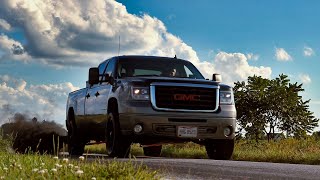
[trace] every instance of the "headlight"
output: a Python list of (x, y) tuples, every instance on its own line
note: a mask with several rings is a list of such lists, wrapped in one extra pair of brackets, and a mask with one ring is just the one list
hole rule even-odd
[(149, 100), (150, 98), (149, 87), (132, 87), (131, 92), (132, 98), (136, 100)]
[(220, 104), (233, 104), (234, 102), (233, 92), (231, 91), (220, 91)]

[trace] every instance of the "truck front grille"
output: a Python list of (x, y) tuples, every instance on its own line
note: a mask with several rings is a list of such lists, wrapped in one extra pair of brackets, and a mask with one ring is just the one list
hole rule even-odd
[(218, 106), (218, 95), (219, 91), (218, 87), (205, 85), (198, 85), (194, 86), (194, 84), (177, 84), (179, 83), (163, 84), (158, 83), (151, 85), (151, 99), (153, 107), (158, 110), (177, 111), (190, 111), (209, 112), (213, 112), (217, 110)]

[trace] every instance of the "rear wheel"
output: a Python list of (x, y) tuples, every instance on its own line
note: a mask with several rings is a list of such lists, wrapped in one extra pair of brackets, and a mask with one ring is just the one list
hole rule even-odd
[(68, 125), (68, 149), (69, 155), (76, 156), (81, 156), (84, 152), (85, 143), (81, 139), (77, 132), (77, 128), (75, 122), (74, 116), (74, 112), (72, 111), (70, 111), (68, 115), (68, 121), (67, 119)]
[(143, 147), (144, 155), (148, 156), (159, 157), (161, 155), (162, 145), (158, 145), (160, 146), (153, 146), (147, 147)]
[(227, 160), (231, 159), (233, 153), (234, 147), (234, 139), (230, 139), (232, 140), (208, 140), (205, 145), (208, 157), (211, 159), (222, 160)]
[(114, 157), (125, 158), (129, 156), (131, 143), (130, 138), (123, 136), (120, 131), (119, 118), (118, 114), (115, 110), (111, 110), (108, 114), (108, 117), (106, 131), (106, 145), (107, 153), (109, 157)]

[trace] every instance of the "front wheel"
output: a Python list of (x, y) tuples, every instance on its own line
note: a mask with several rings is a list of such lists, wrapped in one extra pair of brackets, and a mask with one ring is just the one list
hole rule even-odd
[(227, 160), (231, 159), (233, 153), (234, 147), (234, 139), (229, 140), (229, 139), (227, 140), (208, 140), (205, 145), (208, 157), (211, 159), (222, 160)]
[(74, 117), (74, 116), (73, 112), (69, 112), (72, 113), (67, 116), (69, 116), (67, 121), (68, 123), (68, 151), (70, 156), (81, 156), (84, 152), (85, 145), (84, 140), (83, 142), (77, 132), (77, 128), (75, 124)]
[(120, 131), (120, 127), (118, 119), (118, 115), (116, 111), (112, 111), (108, 113), (108, 117), (106, 131), (106, 145), (107, 153), (109, 157), (114, 157), (125, 158), (129, 156), (131, 143), (129, 139), (130, 138), (125, 138), (121, 133)]
[(155, 146), (143, 147), (144, 155), (147, 156), (159, 157), (161, 153), (162, 147), (162, 145), (158, 145), (160, 146)]

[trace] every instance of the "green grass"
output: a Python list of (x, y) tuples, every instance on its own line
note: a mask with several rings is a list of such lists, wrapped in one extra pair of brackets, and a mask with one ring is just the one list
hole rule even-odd
[(290, 139), (286, 139), (274, 142), (261, 141), (258, 143), (247, 141), (241, 141), (236, 144), (235, 150), (233, 156), (233, 160), (250, 161), (273, 162), (284, 163), (307, 164), (320, 164), (320, 141), (315, 139), (311, 138), (310, 139), (304, 140)]
[[(313, 138), (310, 138), (306, 140), (289, 139), (285, 139), (278, 141), (260, 141), (257, 143), (253, 141), (237, 141), (232, 159), (239, 161), (250, 161), (271, 162), (284, 163), (307, 164), (320, 164), (320, 141)], [(197, 144), (191, 143), (185, 143), (183, 144), (176, 144), (164, 145), (162, 150), (161, 157), (184, 158), (208, 158), (204, 147)], [(98, 145), (86, 146), (86, 151), (90, 153), (105, 153), (105, 144), (100, 144)], [(132, 156), (139, 156), (143, 155), (143, 149), (137, 144), (133, 144), (131, 150)]]
[(28, 154), (26, 155), (10, 154), (4, 152), (0, 152), (0, 179), (159, 179), (157, 172), (149, 170), (147, 167), (140, 165), (134, 165), (133, 162), (119, 162), (112, 160), (107, 161), (100, 159), (93, 162), (88, 162), (84, 157), (84, 160), (79, 160), (77, 159), (71, 160), (61, 157), (57, 159), (52, 156), (46, 155)]
[(147, 179), (145, 180), (154, 179), (160, 179), (158, 172), (148, 169), (145, 165), (134, 163), (134, 161), (123, 162), (119, 162), (112, 159), (104, 159), (88, 160), (83, 156), (78, 159), (68, 159), (68, 157), (63, 156), (41, 155), (36, 153), (22, 154), (15, 154), (12, 150), (9, 154), (8, 150), (12, 144), (9, 139), (3, 139), (0, 134), (0, 179), (32, 179), (36, 180), (49, 179), (84, 179), (88, 180), (101, 179)]

